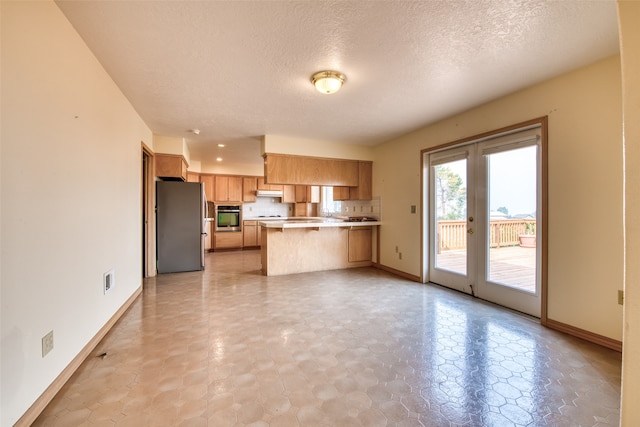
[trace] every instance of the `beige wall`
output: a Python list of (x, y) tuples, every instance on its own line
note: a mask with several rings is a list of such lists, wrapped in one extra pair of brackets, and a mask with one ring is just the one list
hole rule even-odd
[(623, 99), (625, 165), (625, 262), (626, 268), (625, 287), (623, 368), (622, 409), (622, 420), (621, 425), (630, 427), (640, 425), (640, 407), (637, 402), (640, 391), (640, 241), (640, 224), (637, 220), (640, 216), (640, 78), (640, 20), (640, 2), (619, 1), (618, 10), (621, 44)]
[[(2, 50), (1, 209), (1, 275), (1, 395), (0, 426), (12, 426), (108, 320), (141, 285), (141, 142), (152, 147), (152, 134), (53, 2), (13, 2), (1, 1)], [(41, 357), (41, 338), (52, 329), (54, 333), (54, 350), (45, 357)], [(102, 290), (103, 273), (111, 269), (115, 271), (115, 287), (105, 296)]]
[(261, 154), (268, 153), (276, 153), (317, 157), (336, 158), (356, 160), (373, 160), (373, 149), (369, 146), (358, 145), (327, 141), (321, 141), (275, 135), (265, 135), (262, 144)]
[[(53, 2), (4, 2), (0, 2), (2, 24), (1, 199), (1, 323), (2, 371), (0, 425), (12, 425), (111, 316), (141, 284), (140, 141), (153, 148), (151, 133)], [(622, 313), (614, 298), (622, 282), (622, 182), (620, 113), (620, 71), (618, 57), (609, 59), (424, 128), (374, 149), (374, 194), (381, 196), (383, 218), (381, 255), (383, 264), (411, 274), (420, 275), (420, 214), (410, 215), (408, 206), (415, 204), (420, 210), (420, 149), (549, 114), (549, 194), (550, 318), (617, 339), (622, 338)], [(640, 213), (638, 186), (640, 169), (638, 99), (639, 52), (638, 3), (619, 2), (626, 78), (627, 218), (637, 218)], [(629, 220), (626, 230), (627, 268), (623, 400), (623, 424), (632, 426), (640, 419), (640, 410), (634, 402), (640, 390), (639, 368), (630, 362), (640, 360), (639, 315), (640, 252), (638, 224)], [(106, 296), (101, 293), (102, 274), (113, 267), (116, 275), (116, 287)], [(54, 329), (55, 349), (43, 359), (40, 354), (40, 338)], [(333, 157), (326, 152), (304, 151), (299, 154)], [(394, 254), (395, 244), (405, 253), (401, 262)]]
[(218, 163), (214, 161), (202, 161), (200, 170), (202, 173), (217, 174), (242, 175), (253, 176), (264, 176), (264, 167), (262, 163), (256, 164), (245, 164), (239, 163), (235, 164), (223, 163)]
[[(381, 264), (420, 277), (421, 212), (410, 214), (410, 205), (421, 205), (420, 169), (421, 162), (420, 150), (547, 115), (549, 119), (549, 237), (548, 241), (549, 255), (549, 318), (618, 340), (622, 338), (622, 306), (617, 304), (617, 290), (622, 288), (623, 270), (622, 257), (622, 177), (621, 126), (621, 86), (619, 57), (616, 56), (505, 97), (440, 122), (376, 147), (374, 165), (374, 194), (380, 195), (384, 225), (381, 230)], [(395, 252), (396, 245), (404, 255), (401, 261)]]
[(188, 148), (186, 140), (184, 138), (163, 136), (161, 135), (153, 135), (153, 146), (154, 152), (167, 154), (182, 155), (185, 159), (191, 168), (190, 152)]

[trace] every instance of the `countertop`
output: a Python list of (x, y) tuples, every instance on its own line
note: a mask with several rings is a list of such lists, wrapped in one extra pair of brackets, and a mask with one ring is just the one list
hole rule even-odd
[(262, 227), (278, 229), (291, 228), (315, 228), (338, 227), (356, 227), (381, 225), (381, 221), (349, 221), (345, 218), (333, 217), (291, 217), (287, 218), (273, 218), (265, 220), (265, 218), (257, 219)]

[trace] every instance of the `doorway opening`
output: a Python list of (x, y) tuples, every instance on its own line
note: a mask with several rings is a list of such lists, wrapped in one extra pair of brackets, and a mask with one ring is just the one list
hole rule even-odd
[(141, 240), (142, 246), (141, 250), (142, 262), (142, 278), (156, 276), (156, 265), (155, 260), (156, 256), (155, 241), (155, 216), (154, 207), (155, 203), (154, 182), (154, 156), (152, 151), (142, 142), (141, 171), (142, 180), (141, 185), (141, 221), (142, 236)]

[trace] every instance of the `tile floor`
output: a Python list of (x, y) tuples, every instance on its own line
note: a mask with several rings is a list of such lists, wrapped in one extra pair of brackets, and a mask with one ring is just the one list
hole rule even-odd
[(413, 283), (371, 268), (271, 277), (260, 276), (259, 251), (207, 254), (207, 271), (164, 275), (146, 281), (142, 295), (94, 351), (95, 356), (106, 351), (106, 357), (89, 357), (33, 425), (40, 426), (272, 426), (618, 426), (621, 354), (545, 329), (529, 318), (436, 286)]

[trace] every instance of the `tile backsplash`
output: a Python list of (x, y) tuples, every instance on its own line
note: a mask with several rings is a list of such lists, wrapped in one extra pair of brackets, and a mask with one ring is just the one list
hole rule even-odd
[(381, 220), (380, 198), (377, 197), (371, 200), (358, 200), (342, 201), (341, 206), (341, 215), (346, 216), (371, 216)]
[(248, 218), (264, 216), (280, 216), (284, 217), (293, 216), (293, 204), (287, 203), (281, 203), (281, 198), (263, 197), (258, 197), (255, 202), (247, 203), (243, 203), (243, 218)]
[[(247, 203), (243, 203), (243, 218), (251, 218), (263, 216), (278, 216), (287, 217), (294, 216), (294, 204), (288, 203), (281, 203), (281, 198), (262, 197), (258, 197), (256, 202)], [(341, 210), (338, 216), (371, 216), (381, 220), (381, 211), (380, 198), (378, 197), (371, 200), (363, 200), (341, 201)]]

